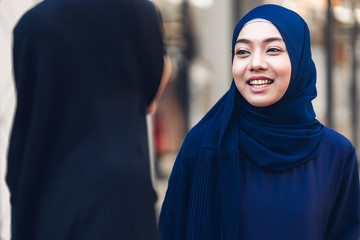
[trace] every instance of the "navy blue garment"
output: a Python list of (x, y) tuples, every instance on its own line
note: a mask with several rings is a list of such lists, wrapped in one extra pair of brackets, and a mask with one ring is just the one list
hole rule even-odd
[(175, 162), (169, 181), (168, 188), (160, 215), (160, 229), (164, 239), (244, 239), (248, 240), (271, 239), (281, 240), (358, 239), (360, 235), (360, 193), (357, 160), (355, 149), (345, 137), (319, 123), (316, 119), (311, 100), (316, 97), (316, 75), (315, 66), (311, 58), (310, 39), (308, 27), (302, 18), (291, 10), (275, 5), (263, 5), (252, 10), (239, 22), (234, 31), (233, 47), (241, 29), (246, 22), (256, 18), (266, 19), (275, 25), (284, 39), (290, 58), (292, 70), (290, 84), (283, 98), (271, 106), (261, 108), (250, 105), (240, 94), (233, 82), (229, 90), (194, 128), (187, 135)]
[(12, 216), (12, 240), (117, 239), (158, 239), (154, 206), (156, 195), (151, 184), (146, 125), (146, 109), (156, 94), (162, 77), (164, 48), (158, 14), (152, 3), (145, 0), (45, 0), (24, 14), (14, 29), (14, 44), (13, 49), (15, 81), (17, 92), (17, 106), (8, 155), (7, 181), (11, 194)]

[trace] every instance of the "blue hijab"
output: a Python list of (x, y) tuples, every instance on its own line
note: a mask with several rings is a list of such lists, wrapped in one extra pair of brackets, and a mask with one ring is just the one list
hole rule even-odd
[(204, 118), (199, 124), (198, 127), (211, 125), (210, 129), (219, 129), (215, 134), (207, 130), (207, 135), (202, 143), (202, 147), (208, 147), (215, 144), (219, 152), (224, 152), (239, 149), (251, 160), (262, 168), (277, 171), (284, 171), (315, 158), (319, 151), (319, 147), (323, 132), (323, 125), (317, 119), (311, 101), (317, 96), (316, 85), (316, 68), (311, 56), (310, 36), (307, 24), (297, 13), (277, 5), (266, 4), (255, 8), (243, 17), (235, 28), (232, 41), (233, 57), (235, 43), (241, 30), (246, 23), (255, 18), (261, 18), (269, 21), (274, 24), (279, 31), (287, 47), (292, 67), (290, 84), (284, 96), (276, 103), (267, 107), (255, 107), (248, 103), (240, 94), (233, 81), (230, 89), (225, 95)]
[[(268, 107), (256, 107), (251, 105), (239, 94), (235, 94), (237, 103), (235, 108), (239, 108), (240, 120), (240, 147), (245, 153), (247, 157), (256, 162), (258, 166), (265, 168), (282, 171), (310, 160), (316, 157), (319, 151), (319, 145), (323, 132), (323, 127), (316, 119), (315, 113), (311, 101), (317, 96), (316, 85), (316, 68), (311, 56), (311, 49), (309, 29), (305, 21), (296, 13), (283, 7), (275, 5), (263, 5), (254, 9), (242, 18), (235, 28), (232, 43), (232, 54), (234, 57), (234, 51), (235, 43), (240, 32), (244, 25), (251, 20), (257, 18), (265, 19), (274, 24), (280, 33), (286, 45), (290, 58), (292, 69), (291, 77), (289, 86), (284, 96), (276, 103)], [(232, 83), (231, 89), (237, 88)]]

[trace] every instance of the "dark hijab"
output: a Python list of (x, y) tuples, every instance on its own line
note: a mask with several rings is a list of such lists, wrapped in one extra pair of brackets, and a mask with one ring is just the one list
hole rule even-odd
[(17, 107), (8, 155), (7, 182), (11, 193), (12, 215), (12, 239), (156, 239), (156, 226), (154, 208), (156, 197), (151, 184), (148, 159), (148, 147), (146, 131), (146, 109), (155, 96), (161, 79), (163, 64), (163, 47), (161, 30), (157, 13), (153, 5), (148, 0), (45, 0), (26, 13), (15, 27), (13, 51), (15, 81), (17, 92)]
[(201, 143), (202, 147), (215, 147), (220, 153), (233, 151), (240, 148), (243, 153), (260, 167), (268, 170), (283, 171), (313, 159), (318, 155), (321, 140), (323, 133), (323, 125), (318, 122), (311, 102), (316, 96), (316, 69), (311, 57), (310, 39), (309, 30), (305, 21), (296, 13), (281, 6), (268, 4), (257, 7), (244, 16), (235, 28), (233, 36), (232, 47), (234, 49), (236, 40), (244, 24), (255, 18), (261, 18), (269, 21), (275, 25), (284, 39), (290, 58), (292, 69), (289, 87), (283, 97), (276, 103), (267, 107), (255, 107), (248, 103), (240, 94), (233, 81), (230, 89), (218, 103), (212, 108), (195, 129), (206, 129), (206, 136)]
[(285, 170), (292, 167), (310, 160), (316, 157), (319, 151), (319, 145), (323, 132), (323, 126), (315, 119), (315, 115), (311, 101), (317, 96), (316, 85), (316, 72), (315, 65), (311, 57), (311, 50), (309, 29), (305, 21), (296, 13), (283, 7), (275, 5), (264, 5), (254, 9), (241, 19), (234, 30), (232, 46), (234, 57), (234, 49), (237, 38), (244, 24), (255, 18), (261, 18), (269, 21), (274, 24), (280, 33), (286, 45), (290, 58), (292, 69), (290, 83), (285, 95), (276, 103), (268, 107), (255, 107), (250, 104), (239, 94), (237, 94), (237, 103), (236, 107), (239, 108), (240, 120), (240, 145), (242, 149), (249, 158), (257, 163), (258, 166), (275, 170)]

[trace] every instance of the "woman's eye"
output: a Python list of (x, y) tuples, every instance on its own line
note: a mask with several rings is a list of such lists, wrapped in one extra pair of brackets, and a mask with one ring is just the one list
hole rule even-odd
[(282, 52), (282, 50), (278, 48), (271, 48), (267, 51), (270, 53), (275, 53)]
[(236, 52), (237, 55), (248, 55), (251, 53), (245, 50), (241, 49)]

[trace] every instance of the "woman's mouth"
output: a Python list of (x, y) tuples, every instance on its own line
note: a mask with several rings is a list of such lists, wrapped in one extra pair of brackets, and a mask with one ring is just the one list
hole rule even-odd
[(262, 88), (267, 86), (273, 83), (274, 81), (270, 79), (252, 79), (254, 80), (250, 80), (247, 82), (251, 87), (258, 88)]

